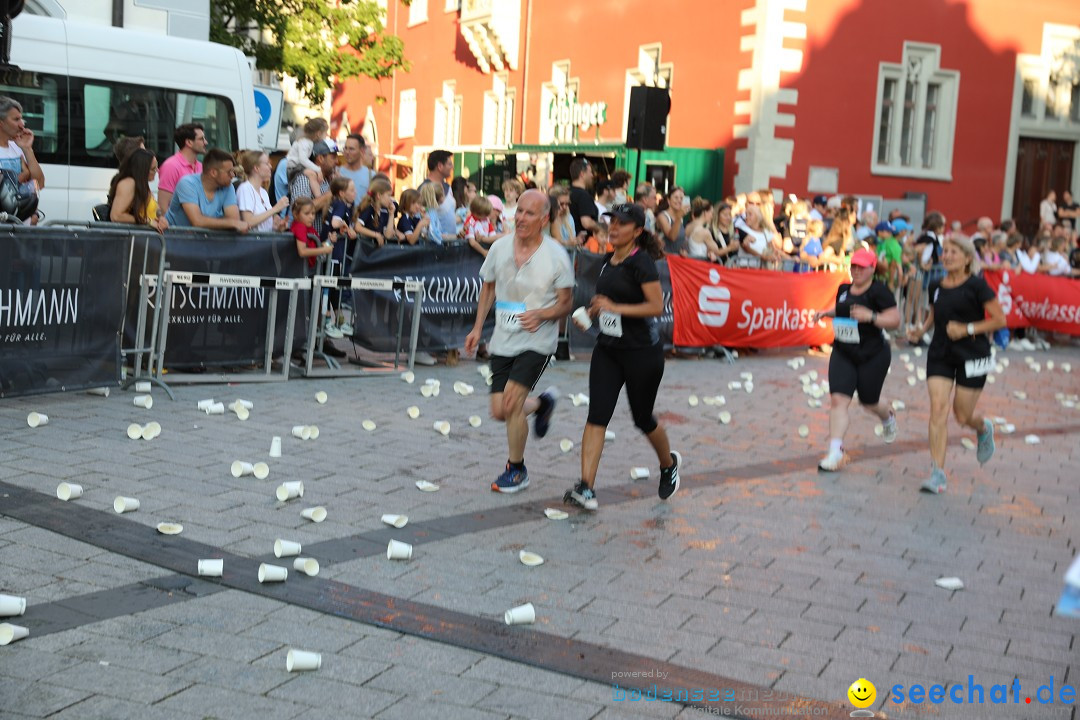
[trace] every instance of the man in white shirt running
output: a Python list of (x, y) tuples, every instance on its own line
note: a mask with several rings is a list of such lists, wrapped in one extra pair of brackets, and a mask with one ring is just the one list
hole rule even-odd
[(528, 486), (529, 478), (524, 462), (524, 453), (528, 431), (527, 416), (536, 413), (534, 431), (538, 438), (547, 434), (558, 391), (552, 387), (537, 397), (528, 397), (557, 348), (558, 322), (568, 314), (572, 306), (573, 270), (565, 249), (543, 232), (549, 218), (550, 205), (546, 195), (536, 190), (529, 190), (520, 196), (515, 215), (515, 232), (497, 240), (491, 247), (480, 271), (482, 285), (475, 324), (465, 341), (465, 353), (472, 353), (478, 345), (488, 313), (495, 305), (496, 325), (490, 344), (492, 380), (490, 405), (492, 417), (506, 424), (509, 454), (504, 472), (490, 486), (495, 492), (514, 493)]

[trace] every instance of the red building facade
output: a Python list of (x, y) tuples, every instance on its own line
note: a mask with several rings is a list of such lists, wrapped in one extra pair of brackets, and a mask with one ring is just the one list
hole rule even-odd
[(336, 88), (333, 106), (335, 128), (363, 129), (407, 184), (423, 176), (425, 153), (437, 147), (468, 153), (467, 167), (506, 157), (518, 168), (532, 160), (547, 182), (559, 176), (559, 158), (580, 152), (601, 156), (634, 172), (636, 156), (623, 150), (631, 86), (667, 86), (671, 95), (666, 151), (644, 155), (645, 179), (664, 179), (710, 197), (767, 187), (786, 194), (851, 193), (885, 200), (925, 195), (926, 204), (968, 223), (981, 215), (1022, 217), (1034, 213), (1045, 190), (1077, 189), (1080, 176), (1080, 4), (1066, 0), (909, 0), (901, 4), (884, 0), (671, 0), (662, 4), (631, 0), (414, 0), (409, 8), (393, 2), (387, 8), (387, 28), (403, 38), (411, 68), (388, 81), (349, 81)]

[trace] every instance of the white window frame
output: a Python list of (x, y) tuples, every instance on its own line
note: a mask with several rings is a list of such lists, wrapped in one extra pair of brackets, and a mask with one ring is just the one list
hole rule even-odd
[(461, 7), (461, 0), (445, 0), (444, 7), (444, 13), (455, 13), (460, 11)]
[(508, 147), (511, 141), (516, 98), (516, 88), (509, 87), (509, 74), (505, 72), (493, 74), (492, 90), (485, 92), (482, 138), (485, 147)]
[(398, 121), (398, 138), (411, 138), (415, 136), (417, 111), (416, 89), (401, 90), (399, 98)]
[(407, 27), (413, 27), (428, 21), (428, 0), (412, 0), (409, 6), (409, 17)]
[[(940, 64), (941, 46), (936, 44), (904, 41), (901, 64), (880, 62), (875, 103), (871, 165), (871, 174), (951, 181), (960, 75), (959, 71), (942, 69)], [(922, 148), (926, 130), (924, 126), (928, 88), (933, 84), (940, 88), (932, 140), (934, 150), (933, 165), (928, 168), (922, 165)], [(904, 96), (908, 81), (914, 81), (915, 88), (913, 125), (911, 129), (912, 165), (903, 165), (901, 159)], [(895, 95), (885, 162), (879, 162), (879, 147), (885, 85), (887, 80), (895, 81)]]
[(435, 100), (435, 111), (433, 133), (433, 145), (437, 147), (449, 148), (456, 147), (460, 144), (461, 127), (461, 120), (463, 105), (463, 96), (456, 94), (456, 81), (444, 81), (441, 96)]

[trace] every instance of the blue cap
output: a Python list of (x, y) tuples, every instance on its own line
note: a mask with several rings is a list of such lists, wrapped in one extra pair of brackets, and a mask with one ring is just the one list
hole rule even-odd
[(894, 231), (898, 233), (900, 232), (909, 231), (913, 229), (911, 225), (906, 221), (901, 218), (896, 218), (892, 223)]
[(876, 225), (875, 232), (879, 233), (883, 231), (886, 231), (890, 233), (894, 233), (894, 226), (890, 222), (886, 221), (881, 221)]

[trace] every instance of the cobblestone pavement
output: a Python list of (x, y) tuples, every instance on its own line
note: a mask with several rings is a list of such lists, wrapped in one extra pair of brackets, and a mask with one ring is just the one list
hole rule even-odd
[[(685, 463), (682, 489), (667, 503), (656, 498), (657, 463), (620, 403), (598, 478), (599, 513), (549, 521), (543, 514), (578, 477), (578, 448), (587, 410), (566, 400), (569, 393), (587, 392), (587, 362), (558, 363), (543, 378), (563, 391), (548, 438), (530, 439), (526, 457), (533, 484), (519, 495), (502, 496), (487, 488), (506, 460), (504, 427), (488, 418), (486, 388), (475, 364), (417, 369), (415, 385), (395, 377), (176, 387), (177, 403), (155, 389), (153, 409), (133, 407), (133, 393), (51, 395), (0, 401), (0, 592), (27, 597), (30, 637), (0, 648), (0, 717), (21, 718), (178, 720), (212, 718), (558, 718), (795, 716), (796, 695), (830, 718), (848, 716), (847, 687), (862, 676), (877, 684), (877, 717), (1075, 718), (1072, 704), (1039, 704), (1034, 691), (1041, 685), (1073, 685), (1077, 621), (1052, 615), (1080, 531), (1076, 501), (1080, 412), (1054, 396), (1080, 392), (1080, 352), (1062, 348), (1031, 354), (1042, 367), (1037, 374), (1017, 352), (981, 399), (981, 409), (1016, 426), (1015, 434), (998, 436), (998, 455), (982, 469), (960, 440), (974, 435), (950, 424), (949, 491), (940, 497), (917, 492), (928, 470), (926, 385), (911, 385), (898, 349), (883, 397), (902, 400), (899, 441), (886, 447), (874, 434), (875, 420), (856, 410), (846, 442), (854, 461), (838, 474), (819, 474), (815, 467), (827, 442), (827, 408), (810, 408), (796, 376), (815, 369), (824, 379), (828, 360), (793, 352), (742, 357), (734, 366), (711, 360), (669, 362), (657, 409)], [(272, 561), (275, 538), (299, 541), (322, 565), (317, 579), (292, 571), (283, 585), (259, 585), (256, 564)], [(734, 702), (699, 705), (638, 699), (625, 687), (653, 685), (735, 693)], [(965, 704), (893, 703), (894, 685), (960, 685)], [(204, 415), (195, 403), (207, 397), (252, 400), (251, 419)], [(322, 652), (322, 669), (304, 674), (285, 671), (289, 647)], [(507, 628), (502, 612), (526, 601), (536, 606), (535, 625)], [(226, 557), (224, 579), (196, 578), (194, 558)], [(395, 536), (415, 542), (410, 562), (387, 561), (384, 544)], [(230, 475), (234, 460), (269, 463), (267, 480)], [(163, 433), (151, 441), (127, 439), (127, 425), (159, 421)], [(279, 503), (273, 491), (284, 480), (303, 480), (305, 497)], [(63, 504), (54, 494), (60, 481), (84, 485), (82, 498)], [(111, 503), (118, 494), (140, 499), (138, 512), (116, 515)], [(296, 424), (318, 424), (321, 437), (306, 441), (289, 436)], [(410, 524), (398, 532), (379, 522), (383, 513), (408, 514)], [(724, 407), (688, 404), (690, 394), (727, 396)], [(934, 586), (940, 576), (960, 576), (966, 587), (953, 593)], [(327, 521), (316, 524), (300, 517), (302, 507), (325, 506)], [(181, 536), (159, 536), (153, 529), (162, 520), (184, 524)], [(543, 555), (545, 564), (527, 568), (517, 560), (521, 548)], [(987, 704), (967, 705), (969, 682), (984, 686)], [(420, 384), (429, 377), (442, 381), (439, 397), (422, 398)], [(1010, 685), (1008, 705), (989, 704), (994, 684)], [(753, 373), (753, 393), (728, 388), (744, 372)], [(282, 458), (267, 457), (272, 435), (282, 435)], [(44, 427), (27, 428), (30, 410), (50, 416)], [(652, 467), (651, 480), (631, 481), (633, 466)], [(477, 388), (471, 397), (453, 392), (459, 379)], [(439, 492), (418, 492), (417, 480), (436, 482)], [(431, 429), (437, 419), (452, 423), (446, 437)], [(1022, 682), (1019, 703), (1012, 704), (1012, 679)], [(785, 363), (796, 356), (807, 360), (797, 371)]]

